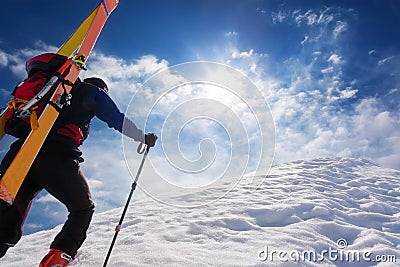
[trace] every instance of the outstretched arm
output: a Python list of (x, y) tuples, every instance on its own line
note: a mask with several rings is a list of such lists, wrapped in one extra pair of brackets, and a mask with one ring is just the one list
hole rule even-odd
[(136, 125), (128, 118), (122, 113), (120, 111), (112, 99), (106, 93), (99, 89), (96, 97), (95, 114), (99, 119), (107, 123), (110, 128), (113, 128), (136, 141), (144, 142), (145, 140), (144, 135), (142, 130), (138, 129)]

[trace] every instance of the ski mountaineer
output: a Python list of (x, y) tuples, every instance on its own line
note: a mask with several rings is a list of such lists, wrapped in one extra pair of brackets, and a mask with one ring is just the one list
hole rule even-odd
[[(0, 200), (0, 259), (4, 256), (9, 248), (15, 245), (21, 238), (23, 225), (34, 197), (43, 189), (65, 205), (69, 213), (68, 217), (61, 230), (50, 245), (50, 252), (41, 260), (40, 267), (60, 266), (67, 266), (73, 259), (84, 241), (94, 210), (94, 205), (88, 185), (79, 165), (83, 160), (79, 147), (88, 136), (90, 122), (95, 116), (107, 123), (109, 127), (115, 129), (136, 141), (143, 142), (151, 147), (155, 145), (157, 137), (154, 133), (145, 134), (119, 110), (108, 94), (108, 86), (102, 79), (95, 77), (83, 79), (83, 82), (77, 81), (72, 90), (71, 104), (63, 109), (60, 114), (27, 175), (12, 205)], [(3, 174), (24, 142), (23, 137), (14, 142), (1, 162), (0, 170)]]

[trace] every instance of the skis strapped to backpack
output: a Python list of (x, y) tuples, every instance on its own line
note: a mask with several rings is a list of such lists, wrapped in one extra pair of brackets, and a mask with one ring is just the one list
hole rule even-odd
[[(58, 69), (52, 77), (46, 77), (47, 82), (31, 100), (24, 99), (22, 105), (16, 101), (12, 101), (5, 115), (2, 113), (0, 122), (4, 123), (12, 118), (16, 118), (24, 120), (25, 125), (29, 127), (28, 134), (23, 145), (7, 170), (0, 178), (0, 199), (10, 204), (12, 204), (35, 158), (58, 116), (60, 105), (62, 106), (62, 96), (70, 93), (72, 83), (62, 81), (69, 81), (73, 82), (77, 79), (81, 69), (85, 69), (85, 61), (89, 55), (109, 15), (118, 6), (118, 0), (103, 0), (85, 20), (74, 33), (58, 51), (57, 54), (66, 57), (65, 61)], [(0, 139), (4, 134), (0, 129)], [(34, 116), (38, 117), (38, 113), (42, 113), (38, 119)], [(41, 105), (42, 110), (38, 110)]]
[[(4, 125), (5, 133), (18, 138), (26, 138), (31, 130), (35, 130), (39, 127), (38, 122), (38, 118), (42, 113), (45, 107), (46, 103), (53, 104), (48, 100), (59, 82), (66, 83), (71, 85), (72, 83), (63, 79), (68, 69), (63, 73), (57, 72), (63, 64), (67, 61), (68, 57), (52, 53), (47, 53), (35, 57), (27, 61), (26, 66), (28, 77), (24, 81), (17, 85), (12, 94), (14, 97), (9, 103)], [(62, 100), (68, 98), (65, 91), (57, 104), (61, 107), (69, 102)]]

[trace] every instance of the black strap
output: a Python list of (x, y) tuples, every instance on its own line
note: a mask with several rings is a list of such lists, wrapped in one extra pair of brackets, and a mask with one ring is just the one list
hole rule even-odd
[(47, 101), (47, 104), (51, 105), (54, 109), (55, 108), (58, 113), (60, 113), (62, 109), (56, 104), (51, 101)]

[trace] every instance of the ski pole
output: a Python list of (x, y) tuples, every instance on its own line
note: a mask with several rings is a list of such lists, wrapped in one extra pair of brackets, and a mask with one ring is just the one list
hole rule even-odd
[(139, 177), (141, 172), (146, 158), (149, 151), (150, 147), (144, 144), (145, 143), (140, 143), (139, 147), (138, 145), (137, 151), (139, 154), (143, 154), (143, 157), (138, 170), (134, 181), (131, 186), (131, 190), (126, 203), (122, 214), (118, 224), (115, 229), (115, 233), (112, 241), (107, 255), (105, 261), (102, 267), (106, 267), (109, 259), (117, 237), (121, 229), (123, 221), (124, 218), (126, 213), (134, 191), (135, 191)]

